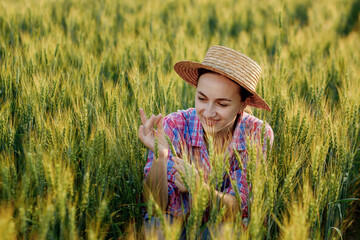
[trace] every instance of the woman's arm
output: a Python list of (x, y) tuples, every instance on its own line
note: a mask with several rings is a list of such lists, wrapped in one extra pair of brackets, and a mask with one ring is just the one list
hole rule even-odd
[[(234, 195), (222, 192), (216, 191), (215, 189), (215, 195), (220, 202), (221, 206), (225, 206), (226, 210), (225, 216), (226, 220), (228, 220), (232, 221), (236, 216), (236, 215), (240, 208), (238, 203)], [(178, 188), (181, 192), (188, 192), (188, 190), (182, 180), (181, 175), (186, 176), (186, 168), (190, 169), (191, 168), (190, 164), (186, 162), (182, 159), (177, 157), (173, 157), (174, 163), (175, 161), (174, 168), (178, 171), (175, 175), (177, 179), (175, 183)], [(196, 169), (195, 171), (196, 175), (196, 181), (202, 181), (199, 176), (199, 175)], [(208, 184), (204, 182), (204, 186), (208, 191), (210, 195), (210, 188)]]
[(236, 215), (240, 209), (238, 202), (235, 197), (231, 194), (223, 193), (224, 192), (219, 192), (215, 190), (215, 194), (216, 196), (220, 201), (221, 206), (225, 206), (226, 210), (225, 216), (225, 220), (233, 221), (235, 219)]
[(150, 194), (152, 194), (155, 200), (162, 210), (165, 210), (168, 204), (168, 192), (167, 169), (167, 156), (163, 155), (158, 157), (158, 159), (153, 159), (152, 165), (148, 174), (144, 181), (144, 196), (147, 201), (149, 198)]
[[(235, 218), (240, 209), (238, 202), (235, 197), (231, 194), (229, 194), (221, 192), (215, 190), (215, 195), (220, 202), (220, 206), (225, 206), (226, 211), (225, 214), (225, 220), (228, 221), (234, 221)], [(176, 183), (176, 186), (183, 192), (187, 192), (187, 190), (183, 182), (181, 180)], [(206, 183), (205, 187), (208, 191), (210, 195), (210, 188)]]
[[(168, 191), (167, 174), (168, 144), (166, 140), (165, 135), (162, 119), (162, 115), (159, 114), (158, 116), (152, 115), (148, 120), (143, 110), (140, 107), (140, 115), (142, 124), (139, 128), (139, 138), (144, 144), (148, 148), (155, 153), (155, 137), (158, 141), (158, 155), (157, 159), (154, 155), (150, 169), (144, 181), (144, 197), (148, 200), (151, 194), (154, 198), (156, 202), (162, 210), (166, 209), (168, 202)], [(157, 126), (157, 130), (154, 129), (155, 124)]]

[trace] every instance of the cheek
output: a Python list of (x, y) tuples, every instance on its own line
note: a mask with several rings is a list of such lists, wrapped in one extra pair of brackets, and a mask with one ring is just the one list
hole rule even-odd
[(235, 114), (236, 116), (239, 112), (240, 114), (240, 112), (242, 109), (242, 105), (240, 104), (236, 104), (238, 105), (234, 106), (233, 111)]
[(199, 105), (197, 100), (195, 100), (195, 109), (197, 113), (198, 111)]
[(196, 98), (195, 103), (195, 108), (196, 112), (197, 112), (201, 111), (204, 107), (203, 108), (203, 103), (202, 103), (198, 100)]
[(229, 109), (228, 109), (221, 111), (221, 113), (222, 117), (228, 121), (232, 121), (235, 117), (236, 118), (238, 112), (237, 109), (233, 108)]

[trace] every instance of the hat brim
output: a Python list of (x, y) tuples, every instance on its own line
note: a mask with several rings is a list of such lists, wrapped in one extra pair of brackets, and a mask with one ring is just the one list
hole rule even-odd
[(198, 69), (204, 69), (212, 71), (220, 74), (227, 77), (228, 78), (238, 84), (242, 87), (249, 91), (252, 95), (250, 98), (249, 106), (270, 111), (272, 111), (271, 110), (267, 103), (255, 92), (242, 85), (230, 76), (224, 72), (217, 69), (213, 67), (199, 63), (190, 61), (179, 61), (181, 62), (177, 62), (174, 66), (174, 69), (179, 76), (184, 80), (191, 85), (195, 87), (197, 86), (198, 74)]

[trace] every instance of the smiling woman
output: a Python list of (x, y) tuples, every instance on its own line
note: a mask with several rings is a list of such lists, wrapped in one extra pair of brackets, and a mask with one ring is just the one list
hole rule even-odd
[(226, 77), (216, 73), (209, 72), (200, 76), (198, 81), (195, 102), (196, 114), (206, 132), (212, 132), (217, 135), (227, 135), (231, 131), (238, 113), (241, 113), (249, 100), (241, 101), (240, 90), (240, 86)]
[[(191, 200), (186, 182), (186, 170), (188, 165), (195, 166), (197, 178), (204, 182), (204, 187), (210, 192), (210, 188), (208, 183), (212, 168), (209, 158), (209, 147), (213, 148), (216, 154), (222, 154), (229, 163), (225, 172), (222, 187), (214, 193), (226, 210), (225, 217), (232, 219), (240, 209), (245, 223), (248, 216), (249, 187), (246, 176), (246, 168), (248, 160), (247, 145), (246, 140), (250, 139), (257, 144), (263, 144), (260, 148), (265, 154), (267, 145), (272, 145), (273, 139), (273, 131), (267, 123), (264, 127), (265, 133), (262, 140), (263, 121), (243, 111), (248, 106), (270, 110), (266, 102), (254, 91), (259, 79), (261, 70), (257, 63), (248, 57), (234, 50), (220, 46), (213, 46), (208, 51), (202, 63), (183, 61), (175, 64), (175, 71), (187, 82), (196, 87), (195, 107), (170, 114), (163, 119), (161, 115), (152, 115), (148, 120), (142, 108), (140, 111), (142, 123), (139, 129), (139, 139), (151, 150), (145, 168), (145, 197), (153, 196), (160, 207), (173, 218), (186, 218), (191, 210)], [(165, 136), (170, 138), (171, 142), (175, 149), (175, 153), (171, 151)], [(241, 204), (236, 200), (235, 192), (240, 192)], [(207, 211), (203, 215), (203, 224), (208, 220)], [(147, 226), (151, 227), (152, 220), (146, 218)], [(158, 156), (154, 157), (155, 145), (157, 145)], [(157, 124), (157, 131), (153, 128)]]

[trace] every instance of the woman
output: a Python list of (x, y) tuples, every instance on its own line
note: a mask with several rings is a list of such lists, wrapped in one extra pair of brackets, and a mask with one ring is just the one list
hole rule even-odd
[[(164, 118), (160, 115), (152, 115), (148, 120), (142, 108), (139, 110), (142, 123), (139, 129), (139, 139), (151, 150), (145, 168), (145, 196), (152, 194), (160, 207), (173, 217), (180, 217), (189, 212), (189, 195), (181, 176), (185, 174), (184, 168), (187, 162), (183, 159), (187, 158), (204, 172), (206, 183), (206, 176), (211, 172), (208, 151), (208, 138), (212, 136), (215, 153), (229, 154), (230, 167), (229, 172), (231, 176), (225, 175), (224, 184), (220, 191), (215, 193), (226, 207), (228, 215), (241, 207), (243, 217), (247, 218), (248, 185), (246, 179), (246, 163), (248, 159), (246, 139), (250, 139), (259, 145), (263, 122), (255, 117), (245, 112), (244, 109), (248, 106), (264, 109), (270, 111), (268, 104), (254, 91), (260, 77), (261, 69), (258, 64), (248, 57), (234, 50), (220, 46), (212, 46), (208, 51), (202, 63), (183, 61), (176, 63), (174, 67), (179, 76), (196, 88), (195, 107), (170, 114)], [(270, 126), (266, 123), (264, 145), (261, 147), (265, 154), (267, 141), (273, 142), (273, 132)], [(176, 150), (176, 157), (171, 153), (165, 135), (169, 137)], [(234, 194), (234, 187), (238, 188), (242, 201), (239, 207)], [(155, 136), (158, 140), (158, 159), (154, 161)], [(244, 167), (243, 172), (240, 168), (234, 149), (238, 152)], [(236, 182), (238, 186), (232, 186), (229, 177)], [(157, 130), (153, 130), (156, 125)]]

